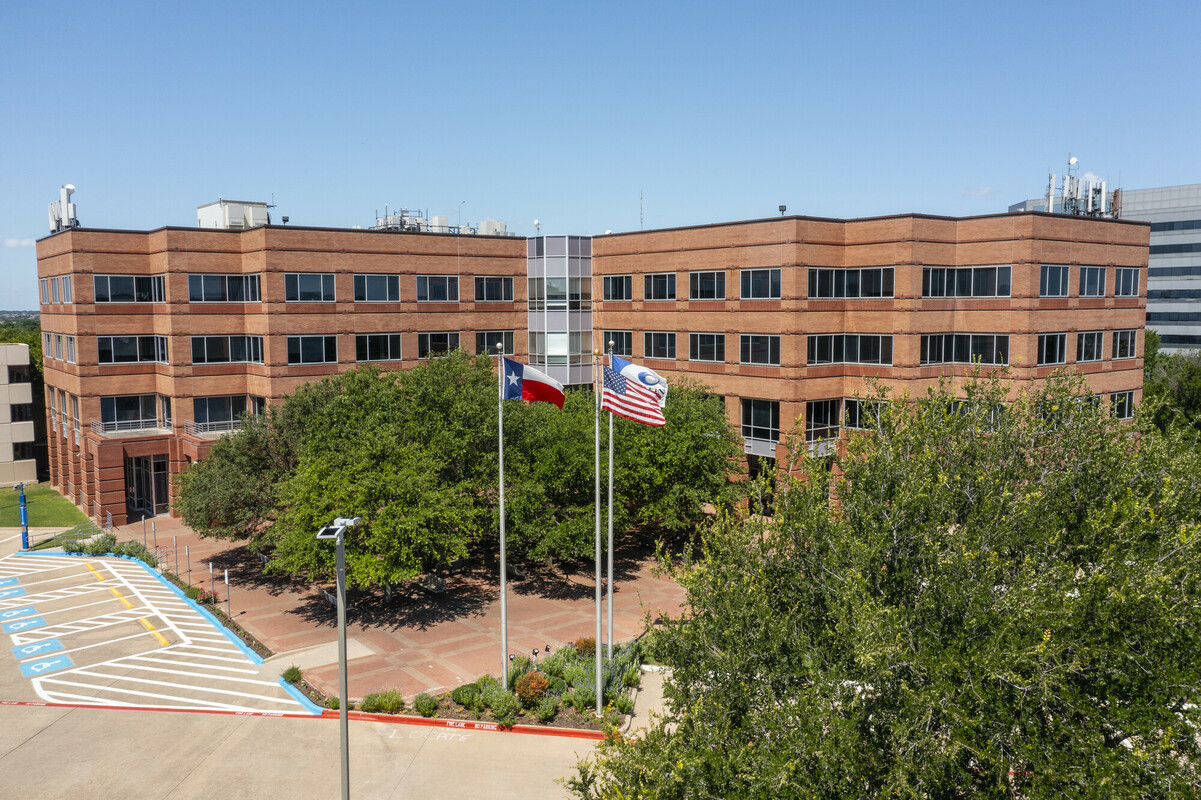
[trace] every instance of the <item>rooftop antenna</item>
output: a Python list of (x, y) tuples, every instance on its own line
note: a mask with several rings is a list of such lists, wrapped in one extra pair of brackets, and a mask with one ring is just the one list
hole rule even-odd
[(784, 216), (788, 207), (784, 204), (780, 204), (778, 207), (781, 216)]

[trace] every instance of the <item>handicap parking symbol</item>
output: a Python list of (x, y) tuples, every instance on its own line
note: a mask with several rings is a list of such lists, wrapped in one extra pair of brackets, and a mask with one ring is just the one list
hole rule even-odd
[(44, 618), (38, 617), (32, 618), (24, 618), (9, 622), (0, 625), (0, 629), (5, 633), (11, 634), (26, 630), (38, 628), (46, 625)]
[(36, 609), (32, 606), (9, 609), (0, 612), (0, 620), (7, 620), (34, 614)]
[(24, 663), (20, 665), (21, 671), (25, 677), (32, 678), (52, 672), (75, 666), (72, 661), (67, 655), (61, 655), (53, 658)]
[(10, 577), (8, 578), (0, 579), (0, 587), (6, 587), (15, 586), (19, 584), (18, 578), (14, 577)]
[(13, 587), (11, 588), (0, 588), (0, 600), (5, 600), (26, 595), (26, 589), (19, 587)]
[(63, 645), (58, 639), (49, 639), (12, 647), (12, 651), (16, 659), (19, 660), (36, 656), (43, 656), (63, 649)]

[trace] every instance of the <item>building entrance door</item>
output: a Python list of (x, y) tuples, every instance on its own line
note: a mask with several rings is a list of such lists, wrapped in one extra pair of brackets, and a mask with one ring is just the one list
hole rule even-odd
[(126, 456), (125, 461), (125, 481), (128, 510), (131, 516), (151, 516), (166, 512), (169, 507), (169, 474), (167, 456), (163, 454), (150, 456)]

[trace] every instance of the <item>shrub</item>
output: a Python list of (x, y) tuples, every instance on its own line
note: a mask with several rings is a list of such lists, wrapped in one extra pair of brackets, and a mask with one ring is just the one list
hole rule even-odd
[(615, 704), (616, 710), (622, 714), (629, 714), (632, 712), (634, 705), (634, 700), (631, 695), (623, 693), (617, 697)]
[(203, 588), (199, 588), (198, 590), (196, 599), (198, 603), (205, 604), (215, 604), (219, 602), (216, 594)]
[(516, 693), (525, 708), (533, 708), (546, 693), (549, 687), (546, 676), (539, 672), (529, 672), (522, 676), (516, 683)]
[(332, 696), (327, 698), (326, 702), (326, 706), (330, 709), (334, 710), (338, 710), (340, 706), (339, 698), (336, 696)]
[(629, 688), (638, 686), (640, 682), (641, 671), (639, 667), (635, 666), (631, 666), (625, 670), (623, 677), (623, 682), (625, 687)]
[(585, 714), (594, 709), (596, 704), (596, 694), (594, 689), (577, 689), (573, 690), (571, 703), (578, 713)]
[(287, 682), (291, 684), (296, 684), (301, 680), (302, 676), (300, 668), (295, 665), (291, 665), (281, 673), (281, 677)]
[(480, 689), (477, 683), (470, 683), (459, 686), (451, 692), (451, 700), (460, 705), (468, 708), (473, 707), (480, 694)]
[(568, 684), (561, 677), (553, 676), (549, 680), (549, 691), (555, 695), (561, 696), (567, 692)]
[(544, 696), (538, 703), (535, 712), (538, 719), (544, 723), (552, 721), (558, 713), (559, 705), (558, 697), (550, 696)]
[(200, 590), (199, 587), (190, 586), (185, 589), (185, 596), (192, 600), (196, 600), (199, 595)]
[(564, 669), (568, 662), (568, 653), (565, 649), (561, 648), (550, 655), (542, 659), (541, 666), (541, 671), (549, 676), (556, 677), (562, 677)]
[(485, 693), (488, 688), (501, 685), (501, 681), (497, 678), (491, 675), (483, 675), (476, 682), (481, 693)]
[(84, 547), (84, 552), (90, 555), (98, 555), (113, 552), (116, 542), (116, 537), (112, 534), (107, 533), (100, 536), (96, 537)]
[(503, 689), (495, 691), (489, 699), (489, 707), (498, 722), (505, 727), (510, 727), (515, 723), (517, 714), (521, 711), (521, 704), (516, 695)]
[(515, 689), (518, 680), (535, 669), (534, 665), (530, 658), (522, 656), (516, 658), (510, 663), (509, 676), (509, 689)]
[(424, 717), (432, 717), (436, 714), (438, 706), (437, 699), (426, 693), (420, 693), (414, 699), (413, 704), (416, 711)]
[(400, 712), (405, 706), (403, 697), (399, 691), (394, 689), (390, 689), (369, 694), (365, 697), (360, 705), (361, 710), (371, 713), (381, 713), (394, 714)]
[(594, 655), (596, 648), (596, 642), (594, 637), (585, 637), (576, 641), (574, 644), (575, 649), (581, 654), (586, 655)]
[(570, 686), (574, 688), (586, 688), (594, 685), (595, 679), (595, 671), (587, 666), (582, 664), (569, 664), (564, 671), (563, 679)]

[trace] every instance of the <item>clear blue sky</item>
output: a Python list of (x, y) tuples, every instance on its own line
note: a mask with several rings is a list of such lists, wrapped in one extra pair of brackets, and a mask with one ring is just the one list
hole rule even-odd
[(1197, 48), (1201, 4), (1193, 2), (626, 3), (545, 3), (87, 2), (48, 3), (6, 3), (0, 24), (0, 308), (37, 308), (34, 239), (47, 235), (46, 209), (63, 183), (74, 183), (79, 217), (84, 226), (139, 229), (196, 224), (195, 207), (218, 199), (271, 200), (295, 225), (369, 226), (384, 206), (427, 209), (466, 222), (495, 218), (521, 236), (539, 219), (544, 233), (599, 233), (772, 216), (782, 202), (790, 213), (842, 217), (908, 212), (965, 215), (996, 212), (1043, 191), (1047, 171), (1061, 172), (1070, 152), (1083, 169), (1129, 189), (1201, 182), (1201, 62)]

